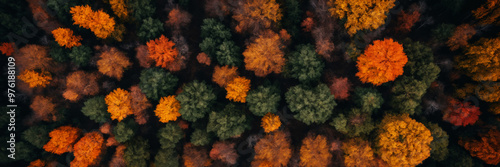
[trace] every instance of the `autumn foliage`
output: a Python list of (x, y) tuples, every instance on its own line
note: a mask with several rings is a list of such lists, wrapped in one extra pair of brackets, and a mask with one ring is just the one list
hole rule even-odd
[(309, 135), (302, 141), (302, 145), (300, 149), (300, 166), (309, 167), (329, 166), (332, 158), (332, 154), (329, 151), (329, 144), (326, 137), (321, 135), (313, 136), (314, 135)]
[(73, 35), (73, 31), (71, 29), (67, 28), (58, 28), (54, 30), (53, 29), (52, 33), (54, 37), (56, 42), (61, 46), (63, 46), (67, 48), (71, 48), (75, 46), (79, 46), (81, 45), (80, 41), (82, 40), (81, 36), (76, 35)]
[(462, 24), (464, 25), (457, 26), (453, 34), (448, 40), (446, 43), (449, 48), (450, 46), (450, 50), (454, 51), (461, 47), (467, 46), (468, 44), (467, 40), (468, 41), (475, 33), (476, 35), (476, 30), (471, 25), (467, 24)]
[(450, 99), (448, 103), (449, 103), (447, 109), (443, 111), (443, 120), (444, 120), (451, 123), (456, 126), (462, 126), (471, 125), (475, 123), (479, 118), (480, 113), (479, 107), (472, 105), (468, 102), (460, 102), (459, 100), (455, 99)]
[(284, 52), (281, 50), (285, 47), (280, 40), (280, 36), (272, 31), (268, 30), (262, 34), (249, 45), (247, 47), (245, 51), (243, 52), (245, 65), (246, 70), (254, 71), (256, 76), (263, 77), (273, 72), (277, 74), (281, 73), (282, 69), (285, 64)]
[(83, 28), (89, 29), (99, 38), (105, 39), (106, 38), (115, 30), (115, 22), (113, 18), (112, 18), (106, 13), (101, 10), (97, 11), (92, 11), (91, 7), (87, 5), (83, 6), (75, 6), (70, 8), (70, 12), (75, 25), (78, 25)]
[(244, 77), (236, 77), (225, 86), (225, 88), (227, 92), (226, 98), (233, 101), (238, 102), (245, 103), (247, 94), (250, 89), (250, 80)]
[(15, 44), (11, 43), (3, 42), (5, 43), (1, 43), (0, 47), (0, 51), (3, 52), (1, 53), (7, 56), (11, 56), (13, 54), (14, 50), (14, 46), (13, 45)]
[(405, 33), (410, 32), (415, 23), (419, 21), (421, 15), (419, 11), (417, 10), (413, 10), (408, 11), (401, 11), (398, 16), (397, 19), (398, 26), (396, 27), (396, 31)]
[(148, 42), (147, 43), (149, 53), (149, 57), (156, 61), (156, 66), (160, 66), (163, 68), (165, 68), (176, 59), (178, 55), (178, 51), (177, 48), (174, 48), (175, 44), (163, 35), (160, 38), (152, 40)]
[(149, 58), (148, 47), (145, 45), (141, 45), (135, 48), (136, 53), (136, 57), (139, 62), (139, 64), (141, 67), (148, 68), (154, 63), (154, 61), (150, 56)]
[(113, 77), (118, 79), (119, 80), (121, 79), (126, 68), (130, 67), (132, 64), (129, 60), (129, 59), (125, 54), (124, 52), (118, 50), (117, 48), (113, 47), (103, 47), (103, 51), (100, 55), (100, 60), (97, 61), (97, 65), (99, 72), (110, 77)]
[(239, 2), (239, 6), (234, 12), (233, 18), (239, 23), (235, 28), (237, 32), (242, 33), (247, 31), (253, 33), (257, 32), (263, 29), (270, 28), (272, 23), (276, 23), (280, 21), (283, 15), (282, 15), (280, 7), (278, 3), (274, 0), (245, 0)]
[(221, 160), (221, 161), (230, 165), (233, 165), (237, 163), (237, 160), (239, 156), (236, 149), (235, 148), (236, 143), (233, 143), (225, 141), (218, 141), (213, 144), (212, 149), (209, 154), (211, 159), (217, 160)]
[(495, 129), (491, 129), (485, 134), (481, 134), (480, 136), (480, 140), (470, 140), (468, 141), (460, 140), (459, 143), (461, 145), (467, 150), (469, 151), (471, 155), (478, 158), (491, 165), (498, 165), (500, 162), (500, 131), (499, 131)]
[(49, 142), (42, 147), (45, 151), (60, 155), (64, 153), (73, 151), (73, 145), (77, 140), (81, 134), (81, 130), (77, 128), (69, 126), (62, 126), (60, 127), (55, 129), (48, 134), (51, 138)]
[(37, 159), (37, 160), (30, 162), (31, 163), (27, 166), (30, 167), (45, 167), (46, 164), (45, 161), (41, 160), (42, 159)]
[(184, 166), (187, 167), (204, 167), (211, 166), (211, 160), (208, 155), (208, 151), (204, 148), (198, 148), (193, 145), (194, 144), (188, 143), (184, 145), (184, 153), (182, 156), (182, 157), (184, 161)]
[(236, 67), (231, 67), (226, 65), (226, 66), (219, 67), (221, 66), (215, 66), (214, 71), (212, 77), (212, 81), (218, 84), (219, 86), (224, 87), (235, 78), (239, 75), (237, 71), (239, 69)]
[(149, 116), (146, 111), (146, 109), (150, 108), (152, 106), (151, 104), (144, 93), (142, 93), (141, 89), (137, 86), (133, 86), (130, 88), (131, 104), (131, 108), (133, 111), (134, 117), (136, 122), (141, 125), (146, 123)]
[(197, 56), (197, 60), (200, 64), (204, 64), (205, 65), (210, 66), (211, 62), (211, 59), (210, 58), (206, 53), (202, 52), (203, 53), (199, 53)]
[(377, 40), (373, 42), (373, 44), (368, 46), (365, 50), (363, 54), (357, 58), (358, 73), (356, 73), (356, 77), (357, 75), (363, 83), (371, 83), (374, 85), (378, 86), (386, 82), (393, 81), (399, 76), (403, 74), (403, 68), (408, 61), (407, 55), (403, 52), (403, 46), (397, 42), (396, 42), (391, 39), (385, 39), (383, 40)]
[(130, 93), (127, 91), (120, 88), (117, 88), (112, 92), (105, 97), (105, 101), (108, 106), (108, 111), (111, 115), (111, 119), (116, 120), (120, 121), (119, 122), (129, 115), (134, 113), (133, 112), (131, 108), (131, 100)]
[(32, 119), (35, 121), (39, 120), (50, 121), (56, 121), (57, 117), (56, 116), (57, 111), (56, 109), (56, 105), (53, 103), (52, 98), (47, 97), (43, 96), (35, 96), (30, 106), (30, 107), (33, 111), (33, 115)]
[(474, 44), (470, 45), (466, 48), (465, 55), (461, 56), (457, 56), (458, 67), (462, 69), (465, 74), (469, 76), (476, 81), (496, 81), (500, 79), (500, 60), (498, 57), (500, 50), (500, 38), (487, 39), (483, 38)]
[(279, 116), (272, 113), (268, 113), (262, 118), (261, 122), (261, 126), (267, 134), (274, 131), (278, 129), (281, 125), (282, 124), (280, 120)]
[(111, 5), (111, 8), (115, 14), (116, 15), (121, 19), (127, 19), (129, 15), (128, 6), (127, 8), (126, 1), (124, 0), (109, 0), (109, 4)]
[(20, 51), (13, 54), (16, 61), (16, 67), (19, 71), (30, 70), (38, 70), (36, 69), (47, 71), (51, 71), (53, 68), (54, 63), (52, 58), (48, 56), (48, 47), (39, 45), (28, 44), (18, 50)]
[(342, 144), (342, 149), (344, 152), (344, 162), (346, 166), (347, 167), (369, 166), (375, 166), (374, 163), (375, 159), (374, 158), (374, 152), (370, 146), (370, 143), (359, 138), (354, 138), (356, 139), (351, 139), (346, 142)]
[(290, 141), (289, 137), (287, 133), (280, 131), (268, 134), (263, 138), (258, 141), (254, 147), (255, 153), (254, 159), (251, 163), (252, 167), (266, 166), (287, 166), (288, 163), (292, 155), (292, 151), (290, 147)]
[(331, 85), (330, 83), (329, 87), (331, 94), (333, 94), (336, 100), (346, 100), (350, 95), (350, 93), (352, 85), (349, 81), (347, 77), (335, 77), (331, 80)]
[(71, 163), (70, 162), (71, 166), (81, 166), (85, 167), (89, 166), (96, 165), (98, 164), (100, 160), (100, 156), (103, 151), (104, 147), (104, 139), (101, 133), (97, 132), (90, 132), (86, 134), (74, 145), (74, 155), (75, 157)]
[(472, 12), (475, 17), (479, 20), (479, 24), (485, 25), (488, 24), (500, 24), (499, 17), (500, 19), (500, 0), (487, 0), (487, 2), (477, 9), (473, 11)]
[(160, 122), (167, 123), (170, 121), (176, 121), (179, 116), (181, 116), (182, 115), (178, 112), (180, 108), (180, 104), (178, 100), (176, 100), (174, 95), (170, 95), (172, 96), (162, 97), (160, 100), (155, 111), (154, 111), (156, 116), (158, 117)]
[(33, 70), (25, 70), (25, 71), (21, 73), (18, 77), (19, 79), (28, 84), (30, 88), (38, 87), (38, 86), (42, 87), (46, 87), (50, 82), (52, 79), (52, 77), (50, 73), (45, 71), (39, 72), (37, 72)]
[(87, 73), (83, 71), (76, 71), (74, 72), (69, 74), (66, 79), (66, 89), (63, 94), (64, 98), (73, 102), (74, 102), (80, 99), (84, 96), (90, 96), (95, 95), (99, 92), (99, 88), (98, 77), (96, 74), (92, 73)]

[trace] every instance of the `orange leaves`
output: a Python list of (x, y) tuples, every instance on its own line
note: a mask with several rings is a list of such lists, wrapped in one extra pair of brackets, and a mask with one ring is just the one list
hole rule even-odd
[(75, 46), (79, 46), (81, 45), (80, 41), (82, 40), (81, 36), (77, 36), (73, 35), (73, 31), (71, 29), (67, 28), (58, 28), (54, 30), (53, 29), (52, 33), (54, 37), (56, 42), (61, 46), (63, 46), (67, 48), (71, 48)]
[(30, 167), (45, 167), (46, 164), (45, 161), (38, 159), (37, 160), (30, 162), (31, 163), (27, 166)]
[(131, 107), (131, 100), (130, 93), (127, 91), (120, 88), (117, 88), (112, 92), (105, 97), (105, 101), (108, 106), (108, 111), (111, 115), (111, 119), (120, 121), (126, 117), (131, 114), (133, 114)]
[(212, 81), (216, 83), (220, 86), (223, 87), (231, 81), (236, 77), (238, 76), (237, 67), (232, 67), (225, 65), (227, 66), (221, 66), (223, 67), (217, 66), (214, 69), (214, 71), (212, 77)]
[(418, 122), (411, 118), (410, 118), (408, 114), (404, 114), (399, 116), (389, 115), (384, 117), (381, 124), (377, 145), (379, 148), (381, 158), (391, 166), (400, 166), (404, 165), (411, 166), (415, 166), (419, 164), (424, 160), (430, 156), (430, 144), (433, 139), (430, 130), (425, 127), (422, 123)]
[(19, 71), (30, 70), (40, 69), (41, 70), (49, 71), (54, 68), (53, 67), (53, 60), (48, 54), (48, 48), (44, 46), (28, 44), (20, 49), (14, 55), (16, 62), (17, 67)]
[(101, 10), (97, 11), (92, 11), (91, 7), (87, 5), (83, 6), (77, 6), (71, 7), (70, 14), (71, 12), (72, 16), (75, 25), (79, 25), (81, 27), (89, 29), (99, 38), (105, 39), (106, 38), (114, 31), (115, 23), (114, 19), (112, 18), (107, 14)]
[(250, 71), (254, 71), (256, 76), (263, 77), (273, 72), (277, 74), (281, 73), (283, 67), (285, 63), (284, 52), (281, 50), (284, 46), (280, 40), (280, 36), (272, 31), (266, 31), (256, 39), (255, 38), (254, 42), (247, 46), (246, 50), (243, 52), (245, 65), (245, 68)]
[(128, 17), (129, 11), (128, 13), (127, 7), (124, 1), (125, 0), (109, 0), (109, 4), (111, 5), (111, 8), (116, 15), (120, 18), (123, 19), (127, 19)]
[(499, 18), (500, 16), (500, 0), (487, 0), (487, 2), (477, 9), (473, 11), (472, 12), (476, 18), (477, 19), (481, 22), (478, 22), (483, 25), (490, 24), (500, 24)]
[(179, 116), (181, 116), (182, 115), (178, 112), (180, 108), (180, 102), (177, 100), (176, 100), (174, 95), (170, 95), (172, 96), (162, 97), (160, 100), (155, 111), (154, 111), (160, 122), (166, 123), (170, 121), (176, 121)]
[(81, 132), (81, 130), (77, 128), (69, 126), (62, 126), (56, 129), (55, 129), (48, 134), (51, 138), (49, 142), (43, 146), (43, 147), (45, 151), (60, 155), (67, 152), (70, 152), (74, 149), (72, 149), (73, 145), (79, 137)]
[[(499, 57), (500, 47), (500, 38), (487, 39), (483, 38), (474, 44), (467, 47), (466, 51), (464, 56), (457, 56), (458, 67), (462, 68), (464, 73), (466, 74), (474, 80), (479, 82), (488, 81), (496, 81), (500, 79), (500, 61)], [(490, 89), (495, 89), (494, 87)]]
[(52, 102), (52, 99), (47, 97), (41, 96), (35, 96), (30, 106), (30, 107), (33, 111), (33, 119), (35, 120), (54, 121), (57, 119), (55, 115), (57, 111), (55, 109), (56, 105)]
[(258, 32), (258, 30), (266, 28), (270, 28), (271, 23), (280, 21), (283, 15), (282, 16), (281, 10), (278, 3), (274, 0), (248, 0), (244, 1), (240, 1), (239, 8), (237, 8), (234, 12), (233, 18), (239, 23), (235, 28), (237, 32), (241, 33), (246, 31), (253, 32)]
[(146, 96), (137, 85), (136, 86), (132, 86), (130, 89), (131, 103), (131, 108), (135, 117), (134, 117), (136, 122), (141, 125), (146, 123), (149, 116), (146, 112), (146, 109), (152, 106), (150, 102), (148, 100)]
[(279, 116), (271, 113), (267, 113), (262, 119), (261, 122), (261, 126), (267, 134), (278, 129), (281, 125), (282, 124), (280, 120)]
[(18, 78), (28, 84), (30, 88), (33, 88), (38, 86), (42, 87), (46, 87), (50, 82), (52, 79), (51, 75), (50, 73), (45, 71), (39, 72), (37, 72), (33, 70), (25, 70), (25, 71), (21, 73), (18, 77)]
[(263, 166), (287, 166), (288, 162), (292, 155), (292, 151), (290, 147), (290, 140), (288, 135), (281, 131), (279, 131), (272, 133), (268, 134), (263, 138), (258, 141), (254, 147), (255, 153), (254, 159), (251, 163), (252, 167)]
[(369, 142), (357, 138), (355, 139), (351, 139), (347, 142), (342, 145), (342, 149), (344, 152), (344, 162), (346, 166), (347, 167), (368, 166), (374, 166), (373, 164), (375, 160), (374, 157), (374, 153), (371, 147), (370, 146)]
[(175, 44), (163, 35), (160, 38), (152, 40), (148, 42), (147, 43), (149, 53), (149, 57), (156, 61), (156, 66), (160, 66), (163, 68), (167, 68), (167, 66), (177, 58), (178, 52), (177, 48), (174, 48)]
[(103, 147), (104, 139), (102, 135), (98, 132), (90, 132), (84, 135), (74, 146), (74, 155), (75, 157), (71, 163), (70, 162), (71, 166), (85, 167), (98, 164), (99, 160), (99, 156), (100, 156), (104, 148)]
[(332, 159), (332, 155), (329, 151), (329, 146), (326, 137), (319, 135), (318, 134), (315, 138), (311, 135), (309, 135), (302, 141), (302, 145), (300, 149), (300, 166), (310, 167), (329, 166), (330, 164), (330, 160)]
[(479, 118), (480, 113), (479, 107), (472, 105), (468, 102), (463, 103), (458, 100), (454, 99), (450, 99), (449, 102), (448, 107), (447, 109), (443, 111), (443, 120), (444, 120), (451, 123), (456, 126), (462, 126), (471, 125), (475, 123)]
[(467, 46), (468, 44), (467, 40), (468, 40), (473, 37), (472, 36), (476, 34), (476, 30), (471, 26), (468, 24), (463, 24), (455, 28), (455, 30), (453, 34), (448, 40), (446, 43), (449, 48), (450, 46), (450, 50), (454, 51), (461, 47)]
[(99, 70), (99, 72), (103, 73), (105, 75), (116, 78), (119, 80), (121, 79), (126, 68), (130, 67), (132, 64), (129, 60), (125, 53), (120, 51), (114, 47), (104, 47), (103, 50), (104, 50), (100, 55), (101, 59), (97, 61), (97, 66)]
[(374, 85), (378, 86), (386, 82), (393, 81), (399, 76), (403, 74), (403, 68), (408, 61), (407, 55), (403, 52), (403, 46), (397, 42), (396, 42), (391, 39), (384, 39), (383, 41), (379, 40), (374, 41), (373, 44), (368, 46), (365, 50), (363, 54), (357, 58), (358, 73), (356, 73), (356, 77), (357, 75), (363, 83), (371, 83)]
[(2, 53), (3, 54), (7, 56), (11, 56), (14, 51), (13, 43), (9, 43), (5, 42), (1, 44), (0, 49), (0, 50)]
[(488, 164), (493, 165), (498, 165), (500, 162), (500, 131), (499, 131), (495, 129), (490, 129), (488, 133), (480, 135), (481, 139), (480, 140), (476, 140), (466, 141), (460, 140), (459, 143), (461, 145), (467, 150), (469, 151), (472, 156), (480, 158), (482, 160)]
[(210, 66), (211, 62), (211, 59), (210, 58), (206, 53), (202, 52), (203, 53), (199, 53), (197, 56), (197, 60), (200, 64), (204, 64), (205, 65)]
[(99, 91), (99, 84), (97, 81), (97, 74), (87, 73), (83, 71), (77, 71), (68, 75), (66, 79), (66, 89), (63, 95), (64, 98), (73, 102), (74, 102), (80, 99), (84, 96), (91, 95), (96, 95)]
[(208, 151), (204, 148), (200, 148), (196, 147), (192, 144), (190, 143), (188, 143), (184, 145), (184, 155), (183, 153), (182, 158), (184, 161), (184, 166), (187, 167), (201, 167), (206, 166), (204, 167), (211, 166), (211, 160), (208, 155)]
[(246, 77), (237, 77), (227, 84), (225, 88), (227, 92), (226, 98), (233, 101), (238, 102), (245, 103), (247, 94), (250, 89), (250, 80), (245, 78)]
[(411, 11), (407, 11), (409, 12), (403, 11), (397, 16), (398, 27), (396, 27), (396, 31), (403, 32), (410, 32), (414, 24), (419, 20), (421, 15), (419, 11), (418, 10), (415, 10)]

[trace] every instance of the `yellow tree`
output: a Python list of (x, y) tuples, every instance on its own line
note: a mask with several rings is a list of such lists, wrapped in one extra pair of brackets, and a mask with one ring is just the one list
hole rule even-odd
[(272, 113), (268, 113), (262, 118), (261, 122), (261, 126), (267, 134), (274, 131), (278, 129), (281, 125), (282, 124), (280, 120), (279, 116)]
[(70, 12), (75, 25), (79, 25), (80, 27), (89, 29), (99, 38), (105, 39), (106, 38), (114, 31), (115, 27), (115, 22), (113, 18), (112, 18), (106, 13), (101, 10), (97, 11), (92, 11), (91, 7), (87, 5), (83, 6), (75, 6), (70, 8)]
[(54, 30), (53, 29), (52, 33), (54, 37), (56, 42), (61, 46), (63, 46), (67, 48), (71, 48), (75, 46), (79, 46), (81, 45), (80, 41), (82, 40), (81, 36), (77, 36), (73, 35), (73, 31), (71, 29), (67, 28), (58, 28)]
[(309, 167), (329, 166), (330, 164), (330, 160), (332, 159), (332, 155), (329, 151), (330, 146), (327, 140), (327, 138), (321, 135), (313, 136), (314, 135), (309, 135), (302, 141), (302, 145), (300, 149), (300, 166)]
[(105, 97), (105, 101), (108, 106), (108, 111), (111, 115), (111, 119), (120, 121), (126, 117), (131, 114), (133, 114), (133, 112), (131, 108), (131, 100), (130, 93), (127, 91), (120, 88), (117, 88), (112, 92)]
[(113, 47), (109, 48), (104, 46), (103, 50), (104, 50), (100, 55), (100, 60), (97, 61), (97, 65), (99, 72), (100, 72), (105, 75), (116, 78), (119, 80), (121, 79), (126, 68), (130, 67), (132, 64), (129, 60), (129, 58), (124, 54), (126, 53), (119, 51), (117, 48)]
[(284, 53), (282, 50), (284, 47), (279, 35), (270, 30), (268, 30), (262, 34), (249, 45), (243, 53), (244, 56), (245, 68), (250, 71), (254, 71), (256, 76), (263, 77), (273, 72), (277, 74), (281, 73), (286, 60), (284, 57)]
[(329, 10), (332, 16), (342, 19), (346, 18), (347, 19), (344, 25), (350, 35), (354, 35), (357, 31), (367, 29), (373, 30), (376, 29), (385, 23), (386, 15), (390, 9), (394, 7), (395, 0), (329, 0), (328, 2)]
[(176, 100), (174, 95), (170, 95), (172, 96), (162, 97), (160, 100), (155, 111), (154, 111), (156, 116), (158, 117), (160, 122), (166, 123), (170, 121), (176, 121), (179, 116), (181, 116), (182, 115), (178, 112), (180, 108), (180, 102), (177, 100)]
[(227, 84), (225, 88), (227, 92), (226, 98), (233, 101), (238, 102), (245, 103), (247, 94), (250, 89), (250, 80), (244, 77), (237, 77)]
[(456, 62), (458, 62), (458, 67), (462, 69), (464, 73), (476, 81), (496, 81), (500, 79), (500, 38), (488, 39), (482, 38), (474, 44), (470, 45), (466, 48), (465, 55), (456, 57)]
[(373, 165), (375, 160), (374, 157), (374, 153), (368, 142), (358, 138), (354, 138), (356, 139), (351, 139), (346, 142), (342, 144), (342, 149), (344, 153), (344, 162), (346, 166), (347, 167), (375, 166), (376, 165)]
[(379, 149), (379, 154), (381, 158), (391, 166), (415, 166), (419, 164), (430, 156), (430, 144), (433, 139), (430, 130), (425, 127), (422, 123), (418, 122), (411, 118), (410, 118), (408, 114), (398, 115), (399, 116), (391, 115), (386, 115), (382, 121), (378, 137), (377, 146)]
[(253, 32), (257, 32), (262, 29), (270, 28), (272, 23), (275, 23), (280, 21), (282, 17), (281, 10), (278, 3), (274, 0), (243, 0), (245, 1), (240, 1), (239, 6), (234, 12), (233, 18), (238, 22), (238, 24), (235, 29), (236, 31), (241, 33), (246, 31)]
[(30, 88), (33, 88), (38, 86), (42, 87), (46, 87), (50, 82), (52, 79), (52, 77), (50, 73), (45, 71), (39, 72), (37, 72), (33, 70), (24, 70), (18, 77), (19, 79), (28, 84)]

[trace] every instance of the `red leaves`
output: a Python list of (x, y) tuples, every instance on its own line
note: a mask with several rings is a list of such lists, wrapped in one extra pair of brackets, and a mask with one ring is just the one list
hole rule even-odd
[(455, 99), (449, 99), (449, 104), (447, 109), (443, 111), (443, 120), (447, 121), (451, 123), (456, 126), (462, 126), (471, 125), (475, 123), (478, 119), (481, 112), (479, 111), (479, 107), (472, 105), (468, 102), (461, 102)]
[(460, 140), (459, 143), (461, 145), (467, 150), (469, 151), (471, 155), (479, 158), (486, 162), (488, 164), (494, 165), (498, 165), (500, 162), (500, 131), (499, 131), (495, 129), (490, 129), (488, 133), (480, 135), (482, 139), (478, 140), (464, 141)]

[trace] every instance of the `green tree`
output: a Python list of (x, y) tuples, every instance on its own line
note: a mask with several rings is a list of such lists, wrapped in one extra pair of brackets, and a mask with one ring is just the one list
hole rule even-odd
[(60, 46), (57, 43), (53, 42), (50, 45), (49, 55), (57, 62), (63, 63), (68, 61), (69, 59), (68, 55), (70, 50)]
[(417, 80), (411, 77), (404, 76), (396, 80), (392, 89), (393, 95), (390, 105), (397, 111), (404, 113), (415, 114), (415, 112), (420, 110), (419, 106), (420, 106), (422, 96), (425, 94), (427, 87), (423, 81)]
[(84, 115), (88, 117), (92, 120), (98, 123), (104, 123), (108, 121), (109, 121), (110, 115), (110, 114), (107, 110), (107, 106), (105, 102), (105, 97), (103, 96), (96, 96), (91, 98), (84, 102), (84, 105), (81, 110)]
[(437, 124), (433, 123), (429, 123), (425, 124), (430, 131), (431, 129), (431, 134), (433, 138), (433, 140), (430, 144), (431, 150), (431, 158), (437, 161), (442, 161), (446, 159), (449, 153), (448, 148), (449, 137), (447, 133)]
[(218, 49), (215, 54), (218, 62), (221, 65), (240, 66), (242, 63), (242, 55), (240, 52), (240, 47), (236, 46), (236, 45), (233, 41), (225, 40), (227, 41), (223, 41), (219, 46)]
[(296, 51), (292, 52), (288, 57), (287, 63), (285, 67), (285, 71), (292, 77), (299, 80), (301, 82), (308, 82), (318, 80), (322, 73), (324, 67), (324, 63), (317, 54), (313, 45), (307, 44), (309, 45), (299, 45), (296, 47)]
[(201, 27), (201, 35), (202, 41), (199, 45), (201, 51), (213, 58), (215, 57), (219, 64), (222, 65), (240, 66), (242, 63), (242, 56), (240, 52), (240, 48), (231, 40), (232, 36), (230, 29), (225, 26), (220, 22), (215, 19), (211, 18), (203, 19), (203, 23)]
[(28, 142), (34, 146), (40, 149), (49, 141), (49, 131), (47, 126), (43, 125), (36, 125), (29, 128), (22, 133), (22, 139)]
[(367, 113), (371, 113), (381, 107), (384, 101), (383, 97), (382, 99), (382, 94), (377, 91), (376, 89), (372, 88), (364, 88), (360, 87), (355, 89), (353, 97), (353, 100), (356, 106), (360, 108), (362, 112)]
[(192, 122), (194, 122), (199, 119), (204, 117), (206, 113), (210, 111), (212, 106), (216, 99), (216, 95), (215, 95), (212, 87), (203, 81), (199, 81), (195, 80), (194, 81), (186, 84), (183, 88), (183, 91), (175, 98), (180, 102), (181, 106), (179, 112), (183, 119)]
[(164, 69), (156, 67), (152, 68), (144, 69), (141, 73), (140, 77), (138, 78), (140, 79), (139, 86), (141, 90), (149, 99), (158, 100), (162, 97), (165, 97), (173, 93), (178, 81), (177, 77), (171, 74)]
[(320, 83), (315, 87), (308, 87), (301, 85), (294, 86), (290, 88), (285, 94), (285, 98), (291, 111), (295, 113), (294, 117), (298, 120), (303, 122), (309, 125), (313, 123), (323, 123), (331, 117), (334, 107), (337, 105), (334, 99), (334, 97), (330, 92), (329, 88), (324, 84)]
[(128, 5), (129, 7), (133, 17), (137, 20), (142, 20), (152, 16), (155, 12), (156, 8), (153, 0), (130, 0), (128, 1)]
[(452, 36), (455, 28), (455, 26), (451, 24), (442, 23), (435, 28), (431, 30), (432, 34), (432, 35), (439, 43), (443, 43), (444, 44), (448, 39), (448, 38)]
[(195, 129), (191, 135), (191, 139), (190, 141), (193, 145), (198, 146), (205, 146), (211, 143), (212, 141), (211, 135), (205, 129), (201, 129), (197, 128), (199, 129)]
[(231, 137), (237, 136), (242, 134), (246, 130), (250, 129), (251, 127), (249, 123), (248, 118), (242, 110), (238, 108), (239, 107), (235, 105), (231, 103), (227, 105), (222, 111), (218, 112), (214, 111), (210, 113), (209, 118), (209, 122), (207, 126), (207, 132), (214, 132), (221, 140), (225, 140)]
[(139, 38), (140, 38), (144, 41), (149, 41), (149, 40), (158, 38), (164, 30), (163, 24), (160, 20), (149, 17), (143, 20), (141, 25), (137, 34)]
[(155, 166), (160, 167), (176, 167), (180, 166), (179, 163), (179, 155), (172, 149), (163, 149), (159, 150), (155, 157)]
[(404, 73), (403, 75), (412, 77), (418, 80), (422, 81), (429, 87), (432, 82), (437, 79), (439, 72), (440, 74), (440, 69), (434, 62), (433, 52), (431, 48), (419, 42), (413, 42), (410, 40), (405, 40), (404, 44), (404, 51), (407, 55), (408, 61), (404, 68)]
[(336, 130), (350, 137), (357, 137), (363, 135), (368, 135), (375, 129), (375, 125), (371, 118), (371, 112), (369, 113), (364, 112), (360, 109), (356, 108), (353, 108), (351, 112), (347, 113), (347, 117), (343, 115), (345, 114), (340, 114), (336, 117), (332, 119), (334, 120), (329, 124), (334, 127), (335, 127)]
[(256, 89), (250, 90), (246, 98), (247, 104), (249, 108), (249, 109), (254, 115), (259, 116), (263, 116), (268, 113), (276, 113), (278, 109), (280, 98), (281, 100), (280, 91), (276, 86), (265, 86), (261, 85)]
[(166, 149), (175, 148), (176, 144), (183, 138), (183, 132), (181, 128), (175, 123), (166, 123), (165, 127), (161, 128), (159, 131), (157, 135), (162, 149)]
[(284, 19), (282, 20), (283, 22), (283, 26), (292, 37), (296, 37), (299, 32), (299, 25), (302, 20), (302, 11), (300, 8), (301, 5), (299, 0), (285, 0), (285, 3), (283, 3)]
[(68, 56), (74, 64), (78, 65), (79, 66), (86, 66), (88, 63), (92, 55), (92, 49), (86, 46), (82, 45), (81, 46), (73, 47), (71, 50), (71, 51)]
[(147, 160), (149, 160), (150, 156), (150, 147), (147, 139), (144, 139), (140, 136), (133, 139), (126, 144), (126, 148), (124, 152), (123, 159), (124, 157), (127, 166), (132, 167), (147, 167)]
[(135, 135), (136, 127), (135, 122), (130, 119), (126, 121), (124, 121), (118, 122), (116, 126), (113, 128), (112, 132), (115, 137), (116, 141), (117, 141), (121, 143), (127, 142), (129, 140)]

